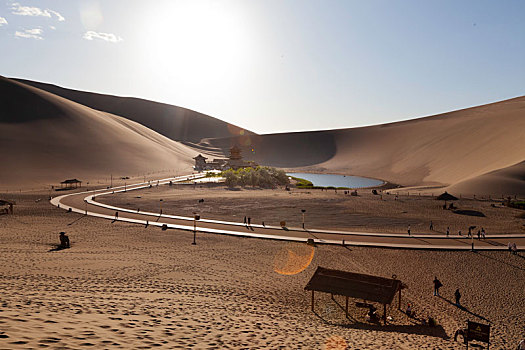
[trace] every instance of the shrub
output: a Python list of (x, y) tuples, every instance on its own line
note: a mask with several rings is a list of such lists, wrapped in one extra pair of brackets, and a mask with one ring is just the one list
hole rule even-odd
[(226, 185), (231, 188), (237, 186), (241, 186), (243, 187), (248, 186), (264, 188), (273, 188), (277, 186), (288, 185), (289, 181), (288, 177), (284, 171), (282, 170), (269, 167), (259, 167), (255, 168), (243, 168), (236, 170), (230, 169), (221, 173), (221, 174), (226, 180)]

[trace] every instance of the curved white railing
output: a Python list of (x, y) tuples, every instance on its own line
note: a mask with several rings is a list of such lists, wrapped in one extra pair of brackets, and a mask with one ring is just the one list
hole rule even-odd
[[(173, 183), (178, 183), (203, 178), (204, 174), (187, 175), (128, 185), (114, 187), (110, 189), (102, 189), (68, 194), (52, 198), (50, 203), (58, 207), (69, 211), (101, 218), (144, 225), (148, 225), (188, 231), (194, 231), (194, 225), (188, 226), (162, 222), (162, 218), (182, 220), (193, 222), (194, 218), (182, 216), (163, 214), (118, 207), (95, 201), (96, 197), (137, 190)], [(449, 245), (436, 245), (363, 242), (314, 238), (314, 243), (393, 248), (417, 249), (452, 250), (472, 250), (471, 243), (463, 246)], [(427, 235), (418, 234), (409, 236), (407, 234), (362, 232), (314, 229), (287, 228), (288, 231), (297, 232), (303, 232), (311, 234), (333, 234), (351, 236), (364, 236), (377, 237), (426, 239), (469, 239), (465, 236)], [(200, 232), (279, 240), (306, 242), (310, 237), (300, 237), (240, 231), (197, 227), (196, 231)], [(87, 210), (87, 204), (123, 213), (137, 214), (158, 218), (151, 221), (105, 214)], [(83, 198), (86, 205), (85, 209), (77, 208), (61, 203), (62, 199), (69, 196), (77, 196), (81, 194), (88, 194)], [(234, 227), (245, 227), (245, 223), (206, 219), (200, 219), (199, 222), (227, 225)], [(503, 234), (501, 235), (487, 235), (486, 239), (509, 238), (525, 238), (525, 235), (515, 234)], [(476, 246), (476, 250), (506, 250), (507, 246)], [(252, 224), (251, 227), (262, 229), (283, 229), (278, 226)]]

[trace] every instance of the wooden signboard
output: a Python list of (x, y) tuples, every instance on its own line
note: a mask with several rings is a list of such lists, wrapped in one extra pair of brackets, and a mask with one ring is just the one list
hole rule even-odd
[(468, 348), (468, 341), (475, 340), (490, 344), (490, 325), (487, 325), (471, 321), (468, 321), (467, 330), (467, 350)]

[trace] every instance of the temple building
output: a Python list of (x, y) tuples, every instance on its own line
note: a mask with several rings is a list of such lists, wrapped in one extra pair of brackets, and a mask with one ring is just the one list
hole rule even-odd
[(240, 168), (252, 167), (254, 168), (259, 165), (252, 161), (246, 161), (242, 159), (242, 150), (238, 146), (234, 145), (234, 146), (230, 148), (230, 154), (229, 158), (217, 158), (210, 162), (206, 162), (207, 158), (200, 154), (192, 159), (196, 160), (195, 161), (194, 169), (197, 171), (212, 170), (225, 170), (232, 169), (236, 170)]

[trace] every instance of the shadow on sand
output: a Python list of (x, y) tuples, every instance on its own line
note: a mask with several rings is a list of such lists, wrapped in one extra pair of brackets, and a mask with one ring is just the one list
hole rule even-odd
[(63, 250), (71, 248), (69, 247), (64, 247), (60, 245), (54, 245), (52, 246), (54, 247), (47, 251), (50, 252), (60, 251)]
[[(495, 258), (481, 251), (477, 251), (473, 252), (475, 253), (486, 258), (490, 259), (514, 268), (523, 271), (525, 271), (525, 268), (512, 264), (500, 259)], [(525, 259), (525, 257), (520, 254), (515, 254), (513, 256)]]
[(438, 297), (450, 304), (471, 315), (481, 319), (489, 323), (491, 323), (491, 321), (486, 318), (467, 309), (465, 306), (461, 305), (458, 306), (458, 305), (450, 300), (447, 299), (441, 296)]
[(451, 338), (446, 333), (442, 326), (438, 325), (433, 327), (426, 325), (415, 324), (407, 325), (384, 325), (358, 322), (348, 323), (338, 323), (325, 320), (321, 315), (314, 311), (314, 314), (326, 324), (333, 326), (337, 326), (349, 329), (372, 330), (377, 331), (401, 333), (423, 335), (437, 337), (447, 340)]

